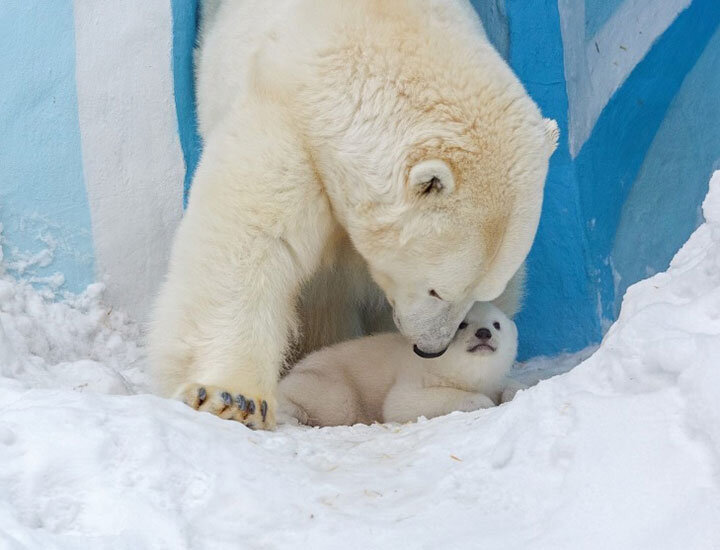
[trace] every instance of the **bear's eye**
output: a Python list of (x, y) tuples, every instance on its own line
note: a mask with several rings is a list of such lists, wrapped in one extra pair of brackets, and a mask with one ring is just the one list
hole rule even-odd
[(495, 321), (493, 324), (493, 325), (496, 330), (500, 330), (501, 326), (499, 322)]
[(462, 330), (466, 328), (468, 325), (468, 323), (463, 321), (459, 325), (458, 330)]
[(426, 182), (423, 186), (422, 194), (427, 195), (434, 191), (440, 191), (444, 188), (443, 184), (439, 178), (434, 175), (431, 179)]
[(440, 300), (442, 300), (442, 299), (437, 292), (433, 289), (429, 290), (429, 295)]

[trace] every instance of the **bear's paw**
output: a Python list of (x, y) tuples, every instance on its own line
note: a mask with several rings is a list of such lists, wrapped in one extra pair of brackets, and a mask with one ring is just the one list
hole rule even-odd
[(274, 429), (276, 424), (275, 419), (274, 407), (269, 404), (275, 402), (260, 396), (251, 396), (239, 393), (234, 393), (219, 387), (196, 383), (188, 383), (183, 386), (177, 394), (177, 398), (196, 410), (210, 413), (225, 419), (239, 421), (249, 428), (270, 430)]

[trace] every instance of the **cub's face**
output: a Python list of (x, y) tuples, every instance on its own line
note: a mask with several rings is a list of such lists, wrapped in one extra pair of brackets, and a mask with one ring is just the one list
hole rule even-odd
[(502, 370), (508, 369), (514, 361), (517, 353), (518, 335), (515, 323), (491, 303), (478, 303), (474, 304), (464, 320), (460, 323), (455, 337), (448, 350), (448, 360), (457, 365), (465, 367), (472, 373), (480, 361)]
[(492, 385), (505, 377), (512, 366), (517, 354), (518, 335), (515, 323), (491, 303), (477, 302), (472, 307), (462, 322), (458, 325), (456, 334), (443, 357), (427, 361), (430, 367), (453, 380), (461, 386), (475, 386), (479, 382)]
[(535, 133), (529, 132), (525, 139), (509, 143), (507, 150), (478, 151), (470, 147), (443, 148), (430, 152), (422, 150), (424, 157), (412, 162), (406, 171), (400, 205), (375, 217), (389, 219), (389, 223), (374, 224), (372, 230), (354, 233), (356, 245), (367, 261), (373, 277), (385, 293), (393, 309), (396, 326), (412, 343), (417, 354), (423, 357), (436, 357), (445, 352), (458, 327), (475, 301), (492, 301), (500, 295), (529, 252), (538, 225), (549, 156), (554, 149), (558, 131), (554, 121), (544, 120)]

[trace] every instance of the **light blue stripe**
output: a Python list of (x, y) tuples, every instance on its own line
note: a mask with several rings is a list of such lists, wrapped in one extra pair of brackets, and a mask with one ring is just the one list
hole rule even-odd
[(690, 73), (685, 77), (681, 89), (675, 97), (643, 162), (643, 166), (623, 208), (612, 254), (616, 283), (615, 307), (617, 312), (622, 297), (628, 286), (652, 273), (664, 271), (675, 254), (702, 220), (699, 207), (708, 190), (708, 182), (714, 170), (720, 168), (720, 27)]
[(563, 49), (556, 3), (552, 0), (508, 0), (506, 4), (510, 23), (510, 62), (546, 115), (557, 119), (564, 136), (551, 162), (546, 188), (543, 213), (535, 243), (528, 259), (529, 275), (525, 308), (518, 317), (521, 357), (577, 350), (600, 339), (603, 326), (614, 318), (614, 282), (610, 257), (623, 205), (659, 126), (667, 113), (668, 106), (705, 46), (720, 17), (720, 4), (715, 0), (695, 0), (658, 40), (611, 99), (601, 115), (590, 137), (573, 162), (567, 151), (567, 97), (563, 66)]
[[(576, 157), (576, 170), (581, 192), (581, 202), (590, 248), (591, 277), (599, 295), (602, 314), (605, 319), (613, 319), (615, 315), (615, 283), (611, 266), (609, 261), (622, 209), (650, 147), (674, 97), (701, 54), (720, 21), (720, 3), (716, 0), (694, 0), (690, 7), (680, 14), (628, 77), (623, 85), (613, 96), (599, 118), (590, 137)], [(667, 220), (657, 219), (655, 227), (637, 228), (642, 231), (655, 232), (670, 230)], [(717, 90), (704, 90), (703, 93), (717, 94)], [(698, 135), (694, 139), (704, 139)]]
[(3, 223), (5, 240), (3, 247), (6, 260), (12, 260), (14, 247), (23, 253), (35, 253), (51, 246), (56, 246), (54, 260), (50, 266), (33, 268), (28, 274), (43, 277), (59, 271), (66, 276), (66, 289), (78, 292), (93, 280), (93, 249), (89, 208), (84, 186), (75, 76), (75, 50), (72, 0), (1, 0), (0, 5), (0, 34), (3, 44), (0, 54), (0, 195), (0, 219)]
[[(587, 39), (592, 38), (603, 26), (610, 18), (617, 9), (622, 5), (625, 0), (573, 0), (579, 3), (585, 1), (585, 32)], [(649, 0), (652, 2), (657, 0)]]

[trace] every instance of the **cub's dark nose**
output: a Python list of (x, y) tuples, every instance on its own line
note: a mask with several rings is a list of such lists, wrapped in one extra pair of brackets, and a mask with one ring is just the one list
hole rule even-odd
[(478, 329), (475, 334), (476, 337), (481, 340), (487, 340), (491, 339), (492, 335), (489, 329), (483, 327), (483, 328)]

